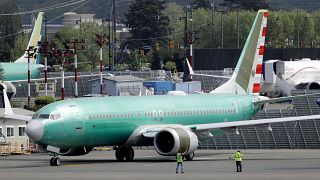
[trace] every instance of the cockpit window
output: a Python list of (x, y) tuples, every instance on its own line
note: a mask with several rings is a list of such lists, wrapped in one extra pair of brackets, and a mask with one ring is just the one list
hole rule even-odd
[(37, 118), (42, 119), (49, 119), (49, 114), (39, 114), (39, 117)]
[(61, 114), (55, 113), (54, 114), (50, 114), (50, 119), (53, 120), (61, 119)]
[(32, 119), (37, 119), (39, 115), (39, 113), (35, 113), (32, 117)]

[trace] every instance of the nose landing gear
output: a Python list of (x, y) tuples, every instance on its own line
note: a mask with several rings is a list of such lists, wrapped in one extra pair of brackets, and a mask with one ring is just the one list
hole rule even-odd
[(58, 156), (58, 154), (54, 154), (54, 158), (53, 156), (50, 160), (50, 165), (53, 166), (60, 166), (60, 162), (61, 164), (60, 159)]

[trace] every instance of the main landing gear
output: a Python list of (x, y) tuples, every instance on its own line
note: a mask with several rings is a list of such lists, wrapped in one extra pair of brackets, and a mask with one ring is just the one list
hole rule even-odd
[(132, 161), (134, 158), (134, 151), (132, 147), (128, 146), (118, 146), (120, 147), (116, 147), (116, 150), (115, 155), (117, 160), (119, 161), (123, 161), (125, 157), (126, 161)]
[(184, 158), (188, 161), (192, 161), (194, 157), (194, 152), (190, 153), (192, 154), (184, 155)]
[(61, 164), (60, 159), (58, 156), (58, 154), (54, 153), (54, 158), (53, 156), (50, 160), (50, 165), (53, 166), (60, 166), (60, 162)]

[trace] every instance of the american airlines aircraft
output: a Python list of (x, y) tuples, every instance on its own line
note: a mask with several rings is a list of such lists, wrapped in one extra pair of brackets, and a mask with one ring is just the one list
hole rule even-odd
[(265, 92), (272, 96), (283, 95), (287, 96), (291, 95), (291, 90), (300, 89), (308, 89), (312, 90), (316, 89), (320, 89), (320, 60), (313, 60), (305, 58), (297, 61), (288, 61), (272, 60), (266, 61), (263, 65), (263, 76), (261, 92)]

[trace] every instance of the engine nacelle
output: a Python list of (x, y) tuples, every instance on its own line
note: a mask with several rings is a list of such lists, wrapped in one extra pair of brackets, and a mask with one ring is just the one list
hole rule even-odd
[(64, 156), (78, 156), (87, 154), (92, 151), (93, 147), (82, 147), (80, 148), (76, 148), (64, 149), (60, 149), (60, 150), (58, 154)]
[(177, 127), (175, 128), (165, 128), (159, 131), (155, 136), (154, 141), (154, 145), (157, 152), (161, 155), (166, 156), (170, 156), (174, 155), (180, 150), (183, 155), (187, 155), (190, 154), (196, 150), (198, 146), (198, 139), (196, 135), (188, 129), (181, 127)]
[(312, 82), (308, 84), (307, 89), (310, 90), (316, 90), (320, 89), (320, 82), (314, 81), (316, 82)]

